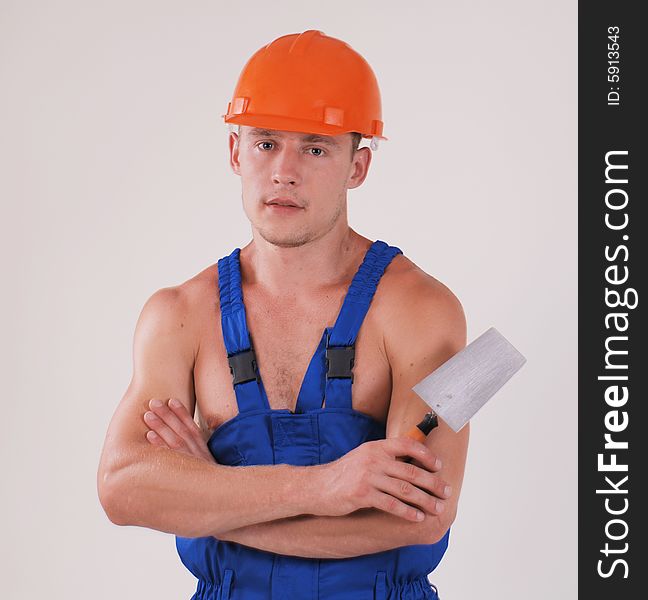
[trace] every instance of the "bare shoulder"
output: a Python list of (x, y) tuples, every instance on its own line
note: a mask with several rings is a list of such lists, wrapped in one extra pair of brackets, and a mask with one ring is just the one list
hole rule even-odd
[(466, 320), (462, 304), (455, 294), (442, 282), (426, 272), (404, 255), (397, 255), (386, 270), (379, 286), (379, 316), (384, 334), (385, 351), (392, 366), (398, 362), (398, 357), (420, 357), (431, 354), (446, 359), (466, 345)]
[(215, 302), (217, 305), (219, 300), (218, 293), (218, 265), (213, 263), (189, 279), (177, 286), (178, 293), (182, 295), (185, 301), (191, 309), (196, 310), (207, 308), (213, 308)]
[(203, 318), (209, 311), (213, 312), (214, 304), (218, 305), (218, 294), (213, 291), (218, 289), (216, 264), (210, 266), (183, 282), (176, 285), (161, 288), (154, 292), (147, 300), (142, 309), (138, 324), (138, 329), (140, 336), (146, 336), (148, 332), (157, 336), (171, 336), (177, 341), (183, 341), (183, 347), (195, 355)]

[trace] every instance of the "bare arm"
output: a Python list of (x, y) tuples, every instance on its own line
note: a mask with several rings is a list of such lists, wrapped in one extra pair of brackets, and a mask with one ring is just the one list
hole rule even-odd
[(136, 327), (133, 349), (133, 377), (108, 427), (97, 475), (97, 487), (100, 501), (110, 520), (119, 525), (137, 525), (188, 537), (215, 535), (222, 531), (257, 523), (307, 513), (317, 514), (318, 486), (315, 482), (320, 467), (299, 467), (284, 465), (256, 466), (243, 469), (215, 464), (165, 448), (152, 447), (146, 439), (148, 428), (143, 419), (150, 398), (174, 396), (193, 414), (195, 402), (193, 385), (194, 341), (191, 332), (189, 300), (180, 288), (164, 288), (153, 295), (144, 306)]
[[(431, 408), (410, 388), (466, 346), (466, 316), (459, 301), (447, 287), (417, 267), (406, 275), (406, 279), (400, 284), (396, 303), (391, 303), (393, 313), (385, 332), (385, 345), (388, 359), (392, 367), (393, 387), (387, 426), (387, 438), (403, 435), (429, 412)], [(429, 540), (436, 541), (448, 530), (456, 517), (466, 462), (470, 427), (468, 423), (457, 434), (439, 418), (439, 425), (429, 433), (424, 443), (440, 459), (443, 465), (438, 474), (451, 486), (451, 496), (443, 502), (443, 511), (436, 515), (429, 515), (426, 519)], [(406, 314), (402, 320), (397, 315)]]
[(248, 526), (223, 533), (218, 537), (222, 540), (235, 542), (262, 550), (288, 555), (310, 558), (347, 558), (369, 554), (407, 545), (429, 543), (425, 521), (421, 523), (412, 522), (376, 509), (362, 509), (348, 515), (333, 517), (324, 516), (320, 517), (305, 515)]

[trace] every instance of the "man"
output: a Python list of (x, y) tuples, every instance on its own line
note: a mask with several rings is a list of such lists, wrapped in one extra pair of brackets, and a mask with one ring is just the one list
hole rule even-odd
[(257, 52), (245, 66), (224, 119), (239, 128), (228, 136), (232, 171), (241, 177), (243, 206), (252, 228), (252, 240), (179, 286), (159, 290), (146, 302), (135, 329), (133, 378), (110, 423), (98, 472), (98, 494), (109, 518), (116, 524), (144, 526), (175, 534), (180, 558), (199, 580), (194, 599), (256, 599), (437, 598), (426, 576), (441, 561), (456, 512), (467, 452), (468, 426), (456, 434), (441, 422), (421, 444), (405, 435), (430, 409), (410, 388), (466, 345), (465, 318), (459, 301), (444, 285), (418, 268), (396, 247), (361, 236), (347, 225), (347, 191), (364, 183), (371, 160), (371, 148), (358, 148), (359, 137), (382, 138), (380, 96), (373, 72), (363, 58), (343, 42), (315, 31), (281, 37)]

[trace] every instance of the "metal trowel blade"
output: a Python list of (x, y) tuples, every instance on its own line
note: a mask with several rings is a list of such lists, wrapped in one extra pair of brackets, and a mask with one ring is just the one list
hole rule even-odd
[(491, 327), (412, 388), (430, 407), (434, 412), (457, 433), (478, 411), (526, 362), (526, 358), (506, 339), (495, 328)]

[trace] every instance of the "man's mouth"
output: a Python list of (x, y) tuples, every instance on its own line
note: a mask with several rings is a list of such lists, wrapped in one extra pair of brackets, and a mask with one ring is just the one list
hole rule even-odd
[(276, 206), (294, 208), (304, 208), (298, 204), (294, 201), (290, 199), (282, 198), (273, 198), (269, 200), (264, 204), (271, 206)]

